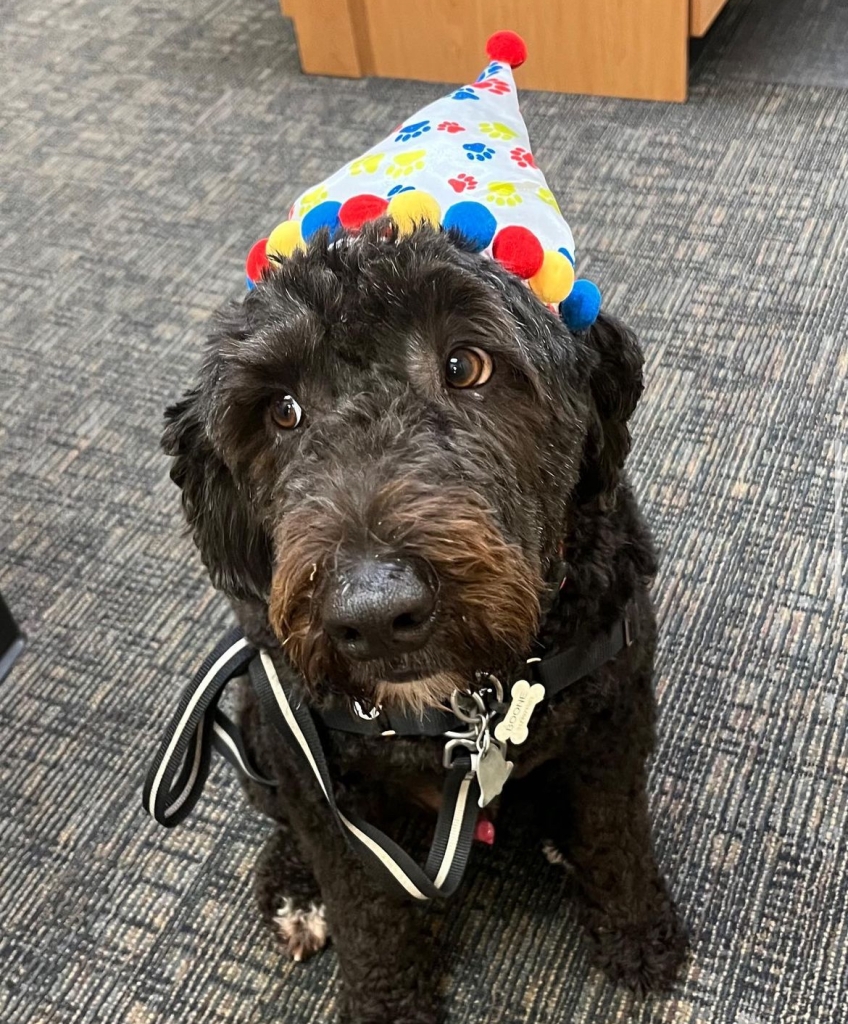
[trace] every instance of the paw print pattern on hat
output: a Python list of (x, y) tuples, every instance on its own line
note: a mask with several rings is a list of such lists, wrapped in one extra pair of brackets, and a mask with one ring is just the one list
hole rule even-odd
[(547, 187), (542, 187), (537, 190), (537, 194), (540, 199), (558, 212), (559, 212), (559, 207), (556, 199), (552, 192)]
[(351, 175), (369, 174), (376, 174), (384, 158), (384, 153), (376, 153), (358, 159), (353, 161), (350, 166), (350, 171)]
[(483, 70), (475, 81), (478, 83), (486, 79), (497, 75), (504, 70), (503, 64), (494, 62), (490, 64)]
[(507, 182), (493, 182), (488, 185), (488, 189), (486, 197), (486, 202), (493, 202), (499, 206), (516, 206), (522, 203), (523, 199), (515, 185)]
[(484, 144), (485, 143), (471, 143), (463, 145), (463, 147), (469, 160), (485, 161), (490, 160), (494, 157), (495, 153), (494, 149)]
[(494, 77), (490, 78), (474, 83), (470, 88), (481, 90), (490, 90), (496, 95), (501, 95), (510, 92), (510, 85), (502, 79)]
[(517, 147), (511, 150), (510, 155), (511, 159), (517, 163), (519, 167), (537, 167), (532, 153), (522, 147)]
[(483, 122), (478, 127), (482, 133), (495, 140), (504, 141), (508, 141), (516, 138), (518, 133), (504, 124), (497, 122), (493, 123)]
[(329, 194), (328, 189), (323, 186), (319, 186), (305, 194), (299, 199), (298, 210), (301, 218), (313, 208), (328, 198)]
[(387, 167), (386, 172), (389, 176), (395, 178), (402, 177), (406, 177), (417, 171), (423, 170), (425, 165), (426, 150), (422, 149), (417, 149), (395, 155), (391, 164)]
[[(298, 258), (298, 252), (318, 238), (332, 240), (357, 233), (379, 217), (393, 219), (400, 238), (423, 228), (450, 230), (452, 236), (522, 280), (549, 310), (557, 310), (572, 331), (590, 327), (600, 305), (599, 291), (588, 281), (575, 282), (573, 236), (536, 160), (519, 106), (513, 72), (526, 59), (526, 46), (517, 34), (502, 30), (491, 37), (486, 46), (488, 62), (475, 82), (458, 87), (399, 122), (380, 142), (301, 195), (294, 203), (291, 219), (273, 229), (267, 242), (254, 247), (247, 273), (251, 284), (276, 272), (283, 261)], [(575, 288), (575, 300), (567, 301)]]
[(455, 192), (461, 192), (467, 190), (474, 190), (477, 186), (477, 181), (474, 176), (464, 173), (460, 173), (454, 178), (449, 179), (449, 183)]
[(395, 139), (396, 142), (406, 142), (419, 137), (425, 133), (430, 131), (431, 127), (429, 121), (421, 121), (419, 122), (406, 125), (400, 128)]

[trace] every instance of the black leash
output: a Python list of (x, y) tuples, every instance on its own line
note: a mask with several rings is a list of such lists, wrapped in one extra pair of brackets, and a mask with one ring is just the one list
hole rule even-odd
[[(229, 631), (203, 662), (191, 683), (186, 689), (168, 726), (144, 785), (143, 802), (146, 810), (161, 824), (172, 827), (180, 823), (190, 812), (200, 797), (208, 775), (212, 746), (217, 744), (216, 723), (229, 739), (239, 732), (217, 707), (223, 689), (232, 678), (245, 672), (256, 652), (238, 628)], [(252, 775), (239, 735), (233, 742), (239, 756), (235, 756), (229, 744), (223, 742), (218, 748), (239, 770)]]
[(426, 867), (422, 869), (384, 833), (354, 815), (345, 815), (336, 803), (331, 777), (311, 712), (295, 698), (279, 677), (268, 653), (252, 648), (240, 629), (230, 631), (203, 663), (181, 699), (150, 768), (143, 790), (143, 806), (159, 823), (171, 828), (185, 819), (199, 799), (208, 776), (213, 745), (241, 773), (259, 784), (274, 787), (277, 783), (262, 776), (250, 764), (238, 727), (216, 706), (225, 687), (234, 678), (248, 672), (251, 683), (274, 726), (311, 769), (346, 840), (377, 876), (400, 894), (423, 900), (452, 894), (460, 883), (471, 848), (480, 793), (470, 754), (463, 754), (451, 760), (443, 793), (444, 797)]
[(239, 628), (230, 631), (204, 661), (181, 698), (148, 773), (143, 792), (143, 807), (161, 824), (171, 828), (185, 819), (200, 797), (209, 772), (213, 746), (245, 777), (271, 789), (279, 784), (262, 776), (251, 764), (238, 726), (217, 706), (224, 689), (233, 678), (247, 675), (266, 713), (281, 736), (311, 770), (346, 841), (381, 882), (400, 895), (422, 900), (452, 895), (461, 880), (470, 853), (478, 812), (500, 793), (514, 765), (505, 758), (509, 742), (518, 745), (526, 739), (528, 724), (537, 703), (552, 699), (577, 680), (602, 666), (632, 642), (628, 615), (587, 645), (527, 660), (527, 677), (514, 683), (508, 704), (497, 680), (472, 693), (452, 696), (452, 712), (430, 711), (420, 718), (381, 711), (330, 709), (320, 716), (327, 727), (363, 735), (444, 737), (446, 778), (431, 850), (423, 869), (385, 834), (356, 816), (343, 813), (335, 801), (334, 788), (312, 712), (279, 676), (268, 652), (254, 649)]

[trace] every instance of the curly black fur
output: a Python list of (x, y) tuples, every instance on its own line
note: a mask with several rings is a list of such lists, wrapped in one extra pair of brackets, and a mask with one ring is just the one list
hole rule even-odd
[[(317, 704), (373, 694), (383, 678), (398, 672), (468, 684), (478, 669), (509, 679), (529, 650), (533, 631), (548, 645), (568, 645), (609, 626), (632, 600), (637, 643), (535, 716), (529, 742), (511, 752), (550, 838), (575, 869), (586, 933), (604, 970), (639, 991), (668, 986), (683, 959), (687, 944), (653, 855), (645, 791), (646, 763), (654, 741), (653, 661), (656, 629), (647, 589), (656, 567), (650, 538), (622, 469), (630, 444), (627, 424), (642, 391), (642, 358), (634, 336), (610, 315), (576, 337), (500, 266), (465, 249), (459, 238), (425, 229), (400, 240), (385, 221), (332, 246), (325, 236), (269, 274), (249, 296), (219, 313), (197, 387), (168, 411), (163, 441), (200, 554), (215, 584), (231, 597), (245, 630)], [(338, 833), (315, 784), (276, 736), (249, 690), (243, 693), (242, 725), (261, 770), (287, 782), (272, 792), (249, 786), (250, 800), (278, 824), (258, 867), (259, 904), (270, 923), (282, 900), (322, 901), (340, 961), (339, 1016), (344, 1022), (430, 1024), (438, 1019), (437, 990), (430, 972), (434, 945), (419, 910), (378, 890)], [(323, 596), (353, 557), (406, 555), (412, 552), (438, 575), (438, 608), (432, 636), (422, 649), (393, 660), (354, 663), (329, 642), (320, 622)], [(441, 789), (441, 743), (426, 739), (365, 739), (335, 732), (325, 738), (340, 803), (386, 829)], [(477, 346), (492, 355), (496, 372), (480, 389), (456, 390), (445, 385), (444, 363), (456, 346)], [(280, 430), (269, 407), (282, 394), (295, 395), (305, 414), (298, 429)]]

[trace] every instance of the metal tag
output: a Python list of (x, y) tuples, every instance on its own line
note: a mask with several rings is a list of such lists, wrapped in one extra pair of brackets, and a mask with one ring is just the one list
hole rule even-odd
[(506, 760), (503, 750), (496, 742), (489, 742), (485, 751), (479, 755), (477, 767), (477, 778), (480, 789), (479, 806), (483, 808), (493, 801), (500, 794), (514, 767), (513, 762)]
[(503, 743), (511, 742), (515, 745), (519, 745), (525, 742), (528, 736), (528, 725), (536, 705), (545, 698), (545, 687), (539, 683), (530, 684), (527, 680), (518, 680), (514, 685), (511, 692), (511, 702), (503, 720), (496, 727), (494, 733), (496, 739)]

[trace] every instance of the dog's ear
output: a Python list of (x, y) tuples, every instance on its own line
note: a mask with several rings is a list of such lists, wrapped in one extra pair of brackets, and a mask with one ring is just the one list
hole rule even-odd
[(246, 496), (241, 492), (229, 469), (215, 451), (208, 436), (200, 408), (201, 397), (199, 391), (189, 391), (183, 399), (166, 410), (162, 449), (174, 459), (170, 472), (171, 478), (181, 489), (183, 507), (187, 522), (214, 585), (236, 599), (266, 598), (270, 587), (271, 556), (268, 538), (260, 524), (254, 521)]
[(579, 500), (585, 501), (601, 493), (615, 488), (631, 444), (628, 420), (635, 409), (643, 389), (643, 356), (635, 336), (622, 322), (602, 313), (585, 336), (593, 363), (589, 382), (591, 397), (591, 419), (584, 450), (577, 492)]

